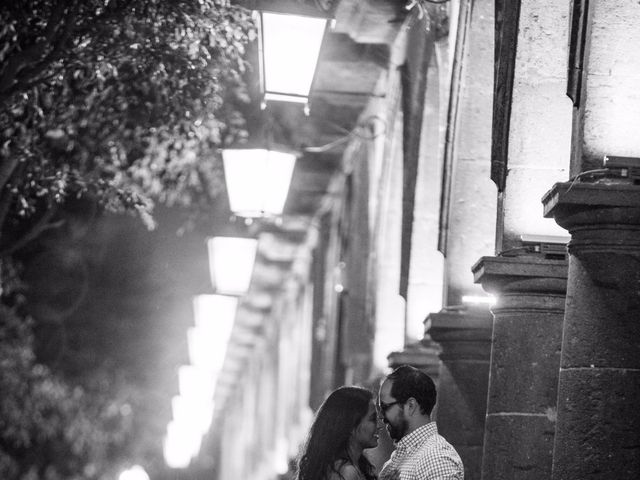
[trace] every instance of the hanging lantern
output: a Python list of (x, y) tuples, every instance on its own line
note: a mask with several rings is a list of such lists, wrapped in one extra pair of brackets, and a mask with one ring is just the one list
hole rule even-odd
[(324, 18), (280, 13), (260, 12), (260, 49), (261, 83), (265, 102), (272, 101), (279, 101), (307, 103), (313, 81), (322, 43), (328, 20)]
[(295, 154), (286, 152), (256, 148), (226, 149), (222, 151), (227, 192), (231, 211), (238, 216), (250, 218), (268, 216), (277, 216), (282, 214), (290, 185), (296, 158)]
[[(228, 237), (214, 237), (207, 240), (210, 274), (213, 287), (216, 292), (223, 295), (243, 295), (249, 290), (257, 249), (257, 240), (250, 238)], [(226, 308), (232, 308), (224, 306), (231, 300), (215, 300), (219, 305), (215, 309)]]

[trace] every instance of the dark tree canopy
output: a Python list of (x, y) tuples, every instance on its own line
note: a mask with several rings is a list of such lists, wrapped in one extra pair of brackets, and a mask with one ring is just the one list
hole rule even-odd
[(211, 202), (221, 188), (221, 169), (216, 150), (226, 138), (243, 135), (243, 119), (234, 106), (247, 97), (241, 77), (246, 67), (243, 51), (255, 32), (249, 12), (223, 0), (32, 0), (2, 3), (0, 17), (0, 253), (15, 249), (47, 227), (58, 205), (71, 195), (93, 197), (102, 207), (114, 211), (138, 211), (149, 224), (154, 201), (198, 207)]
[(0, 404), (0, 478), (21, 480), (46, 478), (58, 480), (114, 478), (122, 467), (122, 452), (130, 443), (135, 433), (132, 407), (140, 403), (139, 392), (118, 378), (118, 373), (102, 369), (94, 370), (91, 381), (84, 385), (72, 385), (43, 365), (36, 362), (33, 353), (31, 325), (6, 306), (0, 305), (0, 389), (2, 393)]
[(0, 4), (0, 478), (96, 479), (113, 477), (136, 429), (130, 412), (143, 401), (141, 392), (115, 369), (100, 368), (83, 377), (84, 383), (74, 383), (54, 366), (38, 364), (33, 333), (43, 310), (28, 309), (23, 273), (38, 263), (32, 257), (55, 232), (79, 230), (68, 216), (70, 203), (91, 204), (92, 211), (135, 212), (150, 226), (155, 202), (196, 210), (210, 208), (223, 185), (218, 147), (246, 134), (240, 105), (248, 99), (242, 78), (248, 65), (244, 57), (246, 46), (256, 33), (249, 12), (224, 0), (12, 0)]

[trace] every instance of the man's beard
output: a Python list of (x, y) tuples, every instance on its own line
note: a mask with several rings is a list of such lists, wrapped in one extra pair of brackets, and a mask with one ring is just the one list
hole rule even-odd
[(396, 426), (390, 423), (387, 423), (387, 428), (390, 438), (395, 441), (398, 441), (405, 436), (408, 430), (408, 422), (403, 416), (397, 419), (398, 422)]

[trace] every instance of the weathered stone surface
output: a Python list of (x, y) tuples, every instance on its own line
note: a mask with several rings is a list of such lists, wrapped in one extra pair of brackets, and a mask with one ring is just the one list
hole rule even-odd
[[(513, 414), (491, 414), (487, 416), (485, 427), (486, 435), (482, 471), (482, 478), (489, 480), (541, 480), (550, 478), (555, 421), (544, 415), (533, 416)], [(487, 439), (492, 439), (489, 446)], [(490, 452), (486, 450), (490, 446)]]
[(558, 417), (562, 422), (558, 429), (554, 454), (553, 480), (592, 479), (621, 479), (630, 480), (638, 478), (640, 471), (640, 418), (637, 401), (640, 397), (640, 371), (631, 369), (576, 368), (560, 371)]
[(554, 427), (556, 415), (556, 394), (560, 355), (567, 271), (567, 262), (529, 255), (518, 257), (485, 257), (473, 267), (476, 280), (488, 291), (499, 296), (493, 309), (494, 323), (482, 473), (482, 479), (535, 479), (548, 478), (551, 471)]
[(640, 138), (634, 126), (640, 124), (640, 92), (637, 87), (640, 77), (640, 73), (637, 68), (640, 57), (638, 25), (640, 21), (640, 9), (636, 3), (623, 0), (612, 0), (605, 2), (589, 2), (589, 15), (591, 24), (588, 30), (589, 37), (589, 46), (584, 63), (586, 72), (584, 83), (587, 93), (584, 100), (581, 133), (574, 138), (575, 150), (581, 154), (575, 156), (575, 165), (572, 165), (572, 174), (598, 167), (604, 155), (636, 156), (640, 155)]
[(439, 431), (456, 449), (462, 458), (465, 469), (465, 479), (470, 480), (480, 480), (488, 382), (491, 345), (492, 317), (487, 311), (444, 311), (430, 315), (424, 324), (430, 324), (429, 335), (443, 347), (440, 356), (442, 363), (438, 389), (438, 398), (437, 419)]
[(539, 414), (555, 411), (557, 382), (557, 373), (560, 361), (560, 351), (562, 332), (562, 308), (564, 301), (564, 296), (556, 298), (556, 306), (561, 308), (551, 313), (539, 311), (520, 312), (495, 309), (493, 354), (491, 368), (491, 387), (489, 391), (489, 406), (488, 413), (503, 412), (513, 412)]
[[(479, 256), (494, 254), (496, 196), (495, 185), (490, 181), (491, 135), (491, 115), (493, 91), (494, 11), (493, 0), (477, 0), (461, 7), (460, 25), (454, 25), (459, 31), (457, 50), (455, 54), (454, 65), (461, 61), (465, 67), (454, 71), (453, 88), (458, 89), (457, 98), (451, 101), (455, 108), (448, 121), (451, 125), (454, 145), (442, 147), (447, 150), (444, 168), (444, 187), (445, 202), (442, 222), (447, 222), (439, 228), (446, 232), (446, 239), (440, 238), (440, 249), (445, 255), (445, 277), (447, 281), (445, 306), (462, 305), (462, 295), (482, 295), (481, 289), (475, 286), (468, 268)], [(473, 12), (466, 13), (465, 8), (470, 8)]]
[(640, 477), (640, 412), (637, 407), (640, 396), (640, 273), (640, 187), (627, 182), (613, 181), (606, 184), (557, 184), (544, 198), (546, 212), (571, 233), (568, 288), (558, 395), (558, 414), (552, 480), (593, 479), (634, 479)]
[[(619, 223), (637, 225), (636, 221), (640, 218), (638, 210), (619, 210), (625, 207), (640, 207), (640, 188), (628, 181), (612, 181), (605, 183), (589, 183), (578, 181), (556, 183), (542, 198), (545, 217), (553, 217), (558, 224), (571, 232), (574, 228), (594, 224), (608, 224)], [(601, 207), (595, 212), (594, 207)], [(613, 207), (608, 209), (602, 207)]]
[[(640, 320), (638, 307), (632, 308), (638, 301), (634, 298), (639, 292), (634, 293), (626, 291), (638, 285), (638, 275), (640, 271), (640, 257), (635, 260), (629, 256), (621, 255), (618, 262), (614, 262), (610, 255), (600, 254), (601, 265), (597, 258), (585, 262), (583, 253), (572, 258), (570, 268), (571, 282), (568, 288), (567, 309), (564, 331), (562, 363), (563, 368), (596, 366), (600, 368), (631, 368), (640, 369)], [(616, 277), (607, 282), (609, 276), (604, 271), (608, 265), (613, 267), (608, 271)], [(630, 281), (630, 285), (625, 286), (622, 282)]]
[(464, 476), (465, 480), (479, 480), (481, 477), (482, 453), (482, 444), (478, 445), (480, 446), (459, 445), (455, 447), (463, 462), (464, 468)]
[(495, 218), (494, 187), (489, 179), (489, 162), (477, 162), (472, 160), (458, 159), (451, 194), (451, 202), (455, 212), (449, 220), (449, 231), (445, 264), (447, 283), (447, 291), (446, 306), (462, 305), (462, 295), (482, 295), (481, 289), (473, 284), (473, 276), (468, 268), (480, 256), (494, 253), (495, 229)]
[(542, 211), (537, 201), (550, 182), (568, 179), (571, 138), (572, 112), (571, 103), (566, 96), (566, 63), (569, 28), (570, 0), (521, 1), (505, 2), (503, 8), (512, 8), (515, 3), (520, 4), (515, 51), (515, 59), (511, 105), (508, 126), (508, 175), (504, 188), (504, 201), (498, 214), (502, 219), (502, 244), (496, 249), (500, 251), (520, 246), (520, 236), (524, 234), (557, 235), (561, 233), (557, 226), (543, 218)]
[(438, 355), (440, 351), (440, 346), (427, 337), (424, 341), (408, 345), (402, 351), (392, 352), (388, 357), (390, 369), (396, 368), (402, 365), (410, 365), (422, 370), (430, 376), (437, 384), (439, 376), (441, 363)]

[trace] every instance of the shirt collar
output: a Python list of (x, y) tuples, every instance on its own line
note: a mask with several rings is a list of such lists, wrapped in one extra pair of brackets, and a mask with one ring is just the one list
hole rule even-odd
[(418, 428), (412, 432), (404, 436), (397, 444), (397, 450), (403, 451), (413, 447), (416, 447), (422, 444), (430, 437), (438, 433), (436, 423), (432, 421)]

